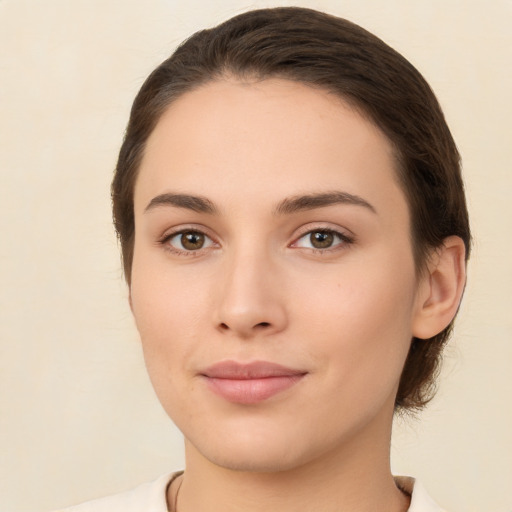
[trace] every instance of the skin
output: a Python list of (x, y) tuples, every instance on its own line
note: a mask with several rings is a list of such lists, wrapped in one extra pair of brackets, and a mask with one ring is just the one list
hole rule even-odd
[[(180, 97), (166, 110), (149, 139), (135, 189), (135, 241), (130, 298), (151, 381), (164, 408), (186, 437), (186, 474), (168, 491), (171, 504), (180, 484), (179, 509), (189, 511), (323, 510), (381, 511), (406, 511), (409, 499), (396, 488), (389, 467), (389, 447), (395, 394), (412, 335), (430, 336), (441, 330), (455, 313), (462, 289), (463, 269), (459, 239), (448, 242), (446, 251), (437, 253), (429, 271), (418, 275), (413, 260), (408, 205), (397, 181), (392, 147), (382, 132), (339, 98), (300, 84), (276, 79), (250, 83), (229, 79), (213, 82)], [(223, 360), (273, 362), (305, 372), (293, 387), (255, 404), (232, 403), (213, 393), (199, 373), (206, 367)], [(342, 202), (297, 208), (294, 197), (343, 192)], [(192, 231), (206, 234), (202, 249), (183, 247), (181, 233)], [(314, 248), (309, 234), (315, 232), (335, 231), (330, 248)], [(183, 201), (183, 195), (203, 198), (211, 211), (197, 211), (197, 202)]]

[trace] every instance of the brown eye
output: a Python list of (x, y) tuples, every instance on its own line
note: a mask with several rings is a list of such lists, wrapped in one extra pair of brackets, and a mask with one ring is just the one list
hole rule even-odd
[(353, 237), (350, 236), (331, 229), (323, 229), (321, 228), (312, 230), (306, 233), (294, 242), (291, 246), (297, 248), (314, 249), (318, 251), (327, 251), (351, 245), (354, 241)]
[(205, 235), (201, 233), (197, 232), (187, 232), (181, 234), (180, 239), (181, 244), (184, 249), (189, 250), (196, 250), (200, 249), (204, 246), (205, 240)]
[(183, 253), (198, 251), (212, 247), (215, 245), (213, 240), (205, 234), (199, 231), (180, 231), (182, 232), (177, 232), (165, 239), (161, 242), (174, 252)]
[(330, 231), (314, 231), (309, 234), (311, 246), (318, 249), (323, 249), (328, 248), (332, 246), (334, 241), (334, 233)]

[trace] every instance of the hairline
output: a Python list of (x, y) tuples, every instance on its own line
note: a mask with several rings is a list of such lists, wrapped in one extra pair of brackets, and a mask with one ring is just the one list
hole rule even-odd
[[(407, 170), (404, 156), (398, 145), (384, 128), (365, 106), (363, 102), (349, 94), (344, 94), (333, 87), (302, 79), (292, 73), (286, 73), (278, 71), (271, 71), (266, 73), (247, 70), (238, 71), (226, 65), (221, 69), (214, 72), (208, 77), (176, 90), (170, 95), (168, 88), (162, 88), (152, 101), (156, 103), (161, 103), (154, 118), (154, 122), (143, 143), (135, 164), (132, 178), (131, 203), (133, 210), (135, 190), (149, 140), (164, 115), (173, 107), (174, 103), (184, 96), (210, 85), (224, 81), (234, 81), (241, 84), (252, 84), (274, 79), (283, 80), (302, 85), (329, 95), (351, 109), (373, 125), (386, 139), (390, 146), (393, 163), (394, 177), (396, 183), (404, 195), (409, 216), (409, 235), (415, 266), (417, 280), (427, 271), (428, 253), (438, 247), (429, 247), (421, 243), (418, 239), (413, 220), (414, 211), (406, 179)], [(136, 233), (134, 222), (132, 235), (129, 241), (131, 257), (128, 276), (125, 267), (125, 278), (129, 286), (131, 282), (131, 274)]]

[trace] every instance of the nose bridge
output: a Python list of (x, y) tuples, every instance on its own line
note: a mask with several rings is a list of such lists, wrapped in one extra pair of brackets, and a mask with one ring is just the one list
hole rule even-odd
[(279, 273), (278, 265), (269, 248), (264, 243), (257, 243), (253, 240), (238, 246), (227, 252), (221, 277), (222, 283), (219, 290), (216, 319), (217, 326), (222, 330), (232, 332), (242, 337), (250, 337), (262, 332), (267, 333), (276, 332), (283, 329), (286, 324), (286, 313), (283, 303), (280, 298)]

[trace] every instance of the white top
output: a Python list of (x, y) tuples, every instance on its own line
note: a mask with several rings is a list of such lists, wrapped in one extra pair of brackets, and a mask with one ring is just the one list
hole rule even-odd
[[(168, 512), (166, 500), (166, 490), (171, 481), (182, 472), (163, 475), (153, 482), (146, 483), (126, 492), (91, 501), (75, 506), (54, 512)], [(446, 512), (430, 498), (423, 486), (412, 477), (394, 477), (400, 488), (411, 494), (411, 503), (408, 512)]]

